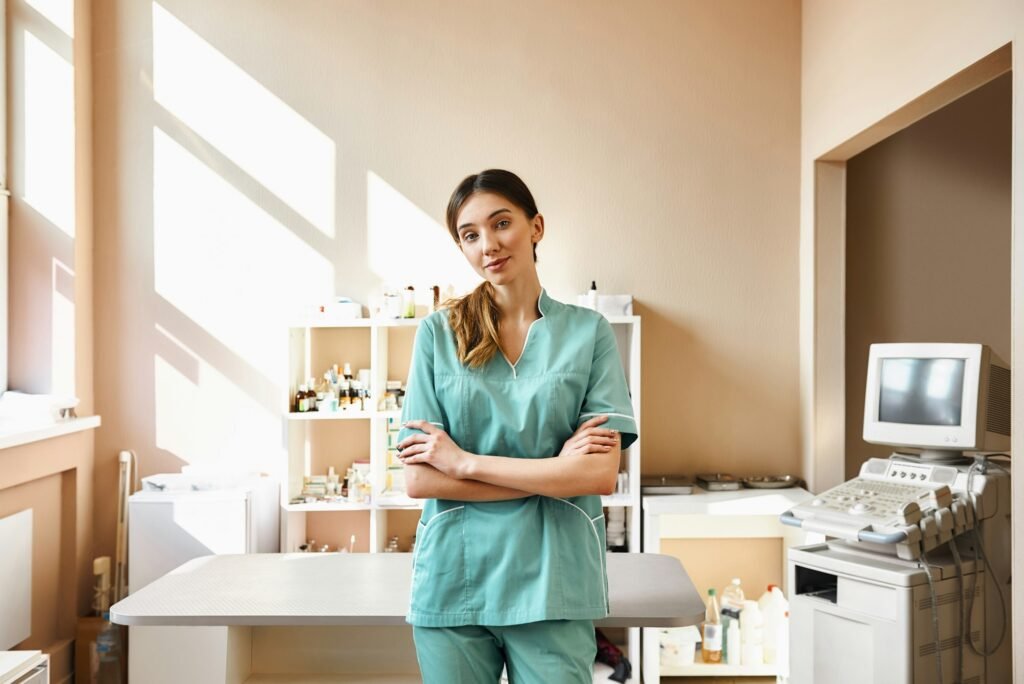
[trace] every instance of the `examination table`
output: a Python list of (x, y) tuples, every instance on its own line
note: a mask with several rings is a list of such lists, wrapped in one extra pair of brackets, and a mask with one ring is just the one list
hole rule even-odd
[[(215, 555), (194, 559), (110, 607), (111, 621), (129, 627), (129, 681), (140, 684), (345, 683), (408, 684), (420, 681), (410, 627), (404, 620), (409, 601), (412, 555), (407, 553), (353, 554), (294, 553), (290, 554)], [(608, 553), (610, 616), (595, 622), (598, 627), (672, 627), (696, 624), (703, 620), (705, 605), (678, 559), (667, 555)], [(639, 681), (639, 654), (630, 654), (634, 667), (634, 681)]]

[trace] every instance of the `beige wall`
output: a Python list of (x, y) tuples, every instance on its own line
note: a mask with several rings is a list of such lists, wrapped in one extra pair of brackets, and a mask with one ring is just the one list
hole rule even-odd
[(876, 342), (983, 342), (1008, 363), (1010, 356), (1011, 74), (1004, 75), (849, 160), (847, 169), (846, 314), (846, 477), (854, 477), (866, 458), (888, 456), (892, 448), (866, 444), (862, 438), (864, 396), (869, 345)]
[[(97, 404), (107, 426), (99, 436), (97, 469), (106, 469), (119, 448), (138, 449), (143, 475), (197, 462), (266, 463), (280, 454), (286, 356), (283, 333), (287, 312), (336, 292), (368, 300), (389, 280), (398, 285), (465, 282), (465, 267), (441, 226), (447, 196), (463, 175), (491, 166), (511, 167), (528, 181), (548, 222), (539, 265), (541, 280), (554, 296), (567, 299), (594, 279), (605, 292), (632, 292), (644, 321), (644, 471), (771, 473), (798, 470), (797, 335), (797, 208), (799, 12), (798, 2), (482, 3), (469, 12), (461, 3), (212, 3), (177, 0), (154, 2), (97, 1), (94, 20)], [(114, 504), (101, 496), (97, 525), (102, 548), (110, 548)]]
[[(844, 475), (845, 375), (843, 356), (845, 337), (840, 317), (829, 317), (826, 327), (817, 324), (832, 306), (842, 308), (841, 286), (827, 280), (828, 272), (842, 271), (843, 251), (834, 247), (841, 235), (819, 231), (823, 210), (832, 211), (837, 204), (831, 190), (837, 183), (827, 182), (826, 193), (818, 193), (816, 184), (833, 171), (815, 160), (848, 158), (828, 153), (882, 120), (897, 113), (967, 68), (1012, 41), (1013, 120), (1012, 165), (1019, 169), (1024, 158), (1024, 138), (1020, 134), (1024, 108), (1024, 54), (1019, 44), (1024, 35), (1024, 4), (1013, 0), (994, 0), (986, 3), (910, 1), (895, 3), (873, 0), (853, 3), (807, 0), (802, 5), (801, 189), (800, 194), (800, 349), (801, 417), (804, 471), (817, 490), (839, 483)], [(1015, 211), (1012, 218), (1011, 270), (1014, 294), (1020, 291), (1019, 279), (1024, 275), (1024, 213)], [(1011, 297), (1011, 364), (1019, 365), (1024, 357), (1024, 297)], [(1024, 436), (1024, 385), (1014, 382), (1014, 448), (1020, 450)], [(1014, 206), (1024, 206), (1024, 176), (1015, 173), (1011, 181), (1011, 200)], [(1019, 623), (1024, 612), (1024, 592), (1015, 592), (1013, 621)], [(1015, 642), (1016, 681), (1022, 680), (1020, 663), (1024, 661), (1024, 641)], [(1024, 483), (1014, 481), (1014, 511), (1024, 508)], [(1014, 520), (1014, 549), (1024, 546), (1024, 527)], [(1024, 554), (1014, 553), (1014, 575), (1024, 573)], [(821, 245), (829, 246), (829, 259), (821, 260)]]
[[(74, 394), (80, 398), (79, 414), (93, 414), (91, 132), (91, 2), (42, 3), (8, 0), (6, 32), (8, 67), (8, 169), (10, 190), (8, 388), (39, 393)], [(87, 614), (91, 600), (93, 519), (93, 435), (90, 431), (0, 451), (0, 517), (29, 507), (34, 509), (32, 634), (20, 647), (50, 650), (54, 666), (53, 681), (63, 681), (69, 670), (77, 615)], [(101, 486), (113, 488), (100, 474)]]

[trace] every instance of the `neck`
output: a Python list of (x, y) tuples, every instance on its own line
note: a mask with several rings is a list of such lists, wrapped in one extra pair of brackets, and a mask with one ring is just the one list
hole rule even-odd
[(501, 320), (516, 321), (520, 320), (531, 321), (536, 320), (540, 315), (538, 304), (542, 289), (539, 279), (534, 270), (530, 276), (525, 276), (507, 284), (494, 286), (495, 300), (501, 312)]

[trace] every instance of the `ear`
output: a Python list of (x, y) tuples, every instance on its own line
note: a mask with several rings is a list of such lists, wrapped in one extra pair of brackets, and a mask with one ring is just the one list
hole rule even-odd
[(544, 233), (544, 219), (542, 214), (538, 213), (532, 220), (531, 235), (531, 239), (534, 244), (538, 243), (543, 239)]

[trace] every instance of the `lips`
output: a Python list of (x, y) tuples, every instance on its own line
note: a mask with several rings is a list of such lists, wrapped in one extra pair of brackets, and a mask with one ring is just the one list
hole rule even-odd
[(501, 267), (508, 261), (510, 257), (506, 257), (504, 258), (495, 260), (485, 265), (485, 269), (489, 269), (493, 270)]

